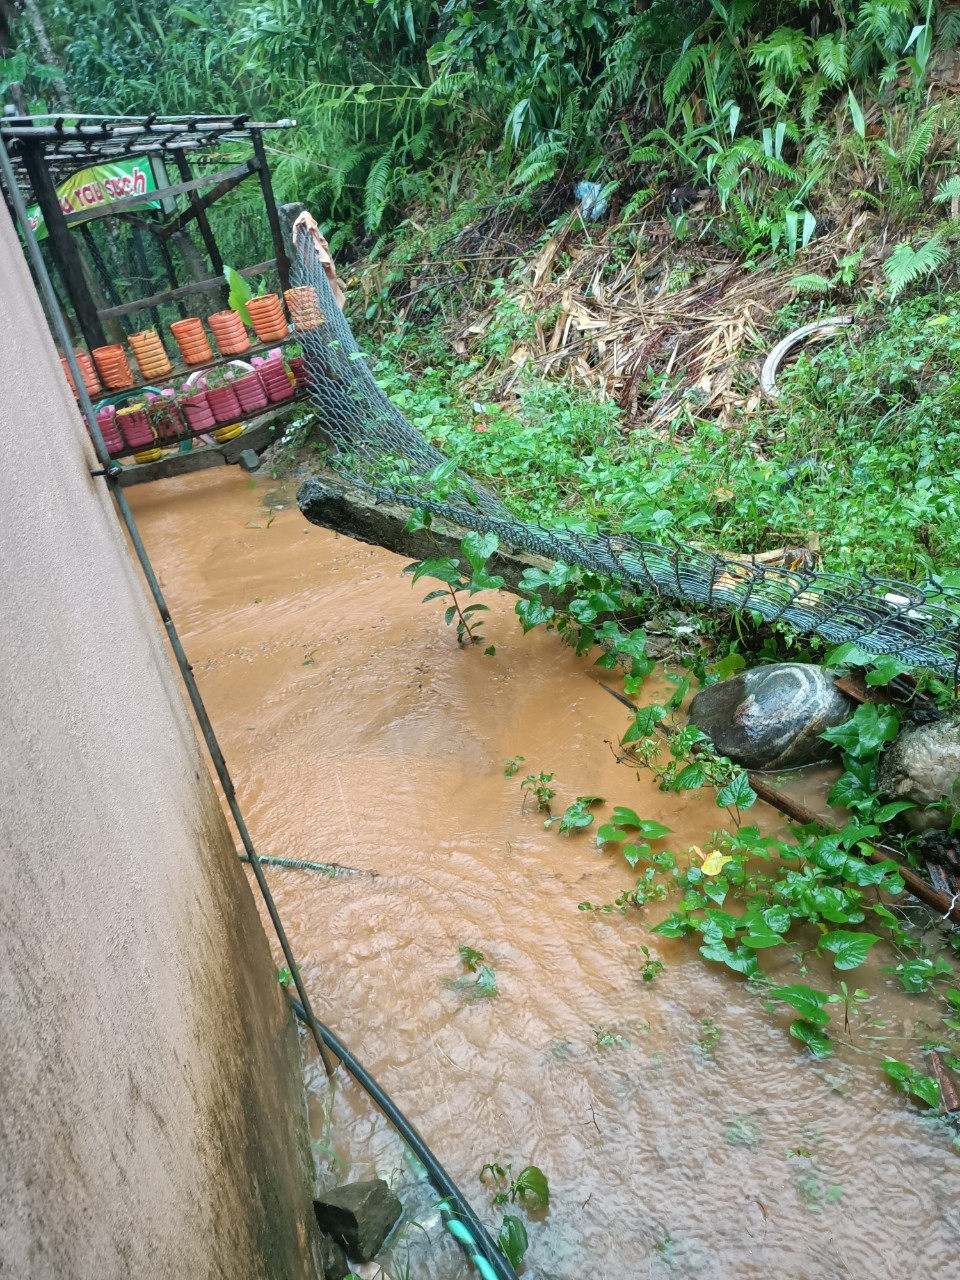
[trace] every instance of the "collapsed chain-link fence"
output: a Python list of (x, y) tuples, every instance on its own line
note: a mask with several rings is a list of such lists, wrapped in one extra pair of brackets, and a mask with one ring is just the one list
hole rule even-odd
[(915, 585), (865, 574), (851, 575), (772, 565), (713, 552), (676, 541), (665, 546), (628, 533), (574, 531), (560, 527), (551, 528), (517, 519), (499, 500), (450, 463), (397, 409), (377, 384), (337, 302), (310, 239), (302, 234), (297, 241), (292, 274), (303, 291), (297, 326), (306, 361), (309, 392), (337, 449), (332, 464), (354, 483), (379, 499), (434, 513), (468, 530), (496, 533), (503, 548), (519, 550), (623, 580), (643, 591), (708, 608), (755, 612), (768, 622), (783, 621), (799, 632), (814, 632), (832, 644), (851, 642), (876, 655), (894, 655), (910, 666), (954, 677), (960, 663), (960, 592), (929, 578)]

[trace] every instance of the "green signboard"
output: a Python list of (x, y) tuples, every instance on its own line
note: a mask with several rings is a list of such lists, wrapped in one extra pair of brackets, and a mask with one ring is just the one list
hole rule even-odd
[[(107, 214), (113, 202), (135, 195), (142, 195), (157, 189), (152, 167), (148, 158), (135, 156), (90, 167), (71, 175), (56, 188), (63, 212), (67, 215), (86, 213), (91, 218)], [(48, 235), (45, 223), (37, 205), (28, 208), (29, 220), (38, 240)], [(143, 203), (142, 208), (160, 208), (159, 200)]]

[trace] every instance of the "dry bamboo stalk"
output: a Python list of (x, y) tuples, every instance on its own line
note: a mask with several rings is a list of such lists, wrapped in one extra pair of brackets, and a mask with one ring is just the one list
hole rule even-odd
[(941, 1101), (941, 1111), (947, 1114), (960, 1110), (960, 1101), (955, 1088), (936, 1050), (930, 1050), (931, 1065), (935, 1076), (939, 1084)]

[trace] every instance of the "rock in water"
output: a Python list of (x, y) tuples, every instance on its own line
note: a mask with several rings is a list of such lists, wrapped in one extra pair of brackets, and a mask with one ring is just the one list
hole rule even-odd
[(692, 701), (688, 719), (710, 737), (717, 752), (747, 768), (763, 770), (784, 769), (826, 760), (835, 752), (818, 736), (828, 728), (841, 724), (851, 716), (857, 704), (835, 687), (833, 674), (812, 664), (784, 663), (754, 668), (701, 690)]
[(892, 800), (907, 800), (924, 807), (947, 799), (950, 803), (943, 809), (920, 809), (904, 811), (899, 820), (912, 831), (945, 830), (954, 816), (960, 812), (960, 712), (953, 712), (934, 723), (907, 725), (884, 752), (878, 767), (878, 783), (885, 795)]
[(342, 1245), (349, 1257), (364, 1262), (371, 1261), (382, 1246), (387, 1236), (401, 1216), (402, 1204), (381, 1178), (344, 1185), (325, 1192), (314, 1200), (315, 1214), (321, 1231), (330, 1235)]

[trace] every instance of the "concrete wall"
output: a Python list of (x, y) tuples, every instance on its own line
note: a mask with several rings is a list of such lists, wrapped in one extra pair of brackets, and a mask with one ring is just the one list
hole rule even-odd
[(0, 716), (0, 1276), (18, 1280), (234, 1280), (313, 1277), (314, 1234), (297, 1041), (277, 983), (269, 948), (159, 634), (103, 480), (89, 477), (95, 459), (62, 373), (9, 218), (0, 204), (0, 645), (4, 674)]

